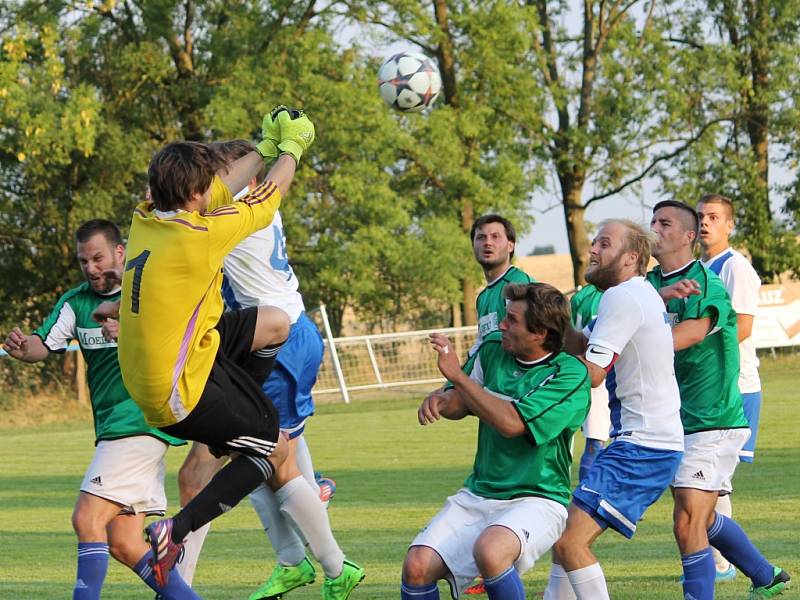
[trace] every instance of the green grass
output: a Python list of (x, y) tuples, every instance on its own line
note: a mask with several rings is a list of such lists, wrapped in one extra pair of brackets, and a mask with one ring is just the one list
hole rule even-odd
[[(403, 399), (390, 402), (377, 401), (321, 406), (306, 433), (317, 466), (336, 479), (339, 488), (329, 511), (337, 538), (348, 555), (367, 569), (367, 578), (353, 595), (354, 600), (398, 598), (401, 565), (408, 543), (464, 479), (471, 465), (475, 439), (475, 421), (443, 422), (424, 429), (415, 424), (416, 400)], [(0, 430), (0, 452), (4, 463), (0, 478), (0, 599), (70, 598), (75, 566), (75, 539), (70, 527), (70, 515), (78, 486), (92, 453), (92, 432), (85, 424)], [(735, 482), (734, 515), (767, 556), (793, 573), (800, 574), (797, 543), (800, 526), (800, 438), (798, 434), (796, 402), (798, 359), (784, 357), (762, 362), (765, 401), (756, 464), (739, 466)], [(610, 532), (602, 536), (595, 547), (608, 579), (611, 596), (615, 599), (652, 600), (679, 598), (680, 559), (671, 533), (669, 497), (665, 497), (650, 509), (632, 542)], [(194, 583), (201, 596), (212, 599), (245, 598), (269, 574), (275, 557), (248, 502), (213, 523)], [(111, 560), (103, 598), (119, 599), (152, 597), (132, 573)], [(549, 567), (546, 556), (524, 578), (529, 597), (544, 589)], [(186, 452), (179, 448), (169, 453), (168, 491), (172, 507), (176, 506), (175, 474)], [(746, 598), (748, 584), (741, 575), (736, 581), (718, 586), (718, 599)], [(319, 598), (320, 586), (316, 584), (286, 596), (295, 600)], [(797, 591), (785, 595), (797, 598)]]

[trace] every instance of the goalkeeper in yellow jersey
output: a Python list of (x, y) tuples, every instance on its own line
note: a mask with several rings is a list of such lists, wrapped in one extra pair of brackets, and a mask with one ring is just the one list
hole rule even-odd
[(119, 359), (124, 382), (149, 424), (176, 437), (205, 443), (217, 455), (231, 454), (232, 459), (180, 513), (150, 525), (145, 531), (154, 551), (153, 569), (159, 582), (166, 582), (178, 556), (185, 536), (230, 509), (272, 474), (286, 457), (286, 442), (279, 435), (278, 414), (259, 387), (272, 367), (278, 349), (288, 335), (289, 323), (286, 314), (276, 308), (258, 307), (224, 313), (221, 290), (223, 257), (242, 240), (270, 223), (293, 178), (298, 160), (314, 141), (314, 125), (303, 112), (279, 107), (264, 119), (264, 138), (257, 149), (234, 163), (224, 180), (230, 189), (241, 189), (263, 165), (263, 160), (278, 158), (263, 184), (238, 201), (207, 213), (217, 161), (205, 145), (189, 142), (170, 143), (153, 156), (148, 172), (151, 199), (137, 206), (132, 219), (120, 308)]

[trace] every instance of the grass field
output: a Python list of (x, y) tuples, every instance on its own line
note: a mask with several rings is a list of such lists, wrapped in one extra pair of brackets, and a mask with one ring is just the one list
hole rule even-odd
[[(321, 406), (306, 433), (317, 466), (336, 479), (339, 488), (329, 511), (335, 531), (346, 554), (366, 568), (367, 578), (351, 597), (355, 600), (399, 598), (400, 569), (407, 544), (442, 504), (445, 497), (457, 489), (470, 469), (475, 441), (475, 420), (439, 423), (426, 429), (416, 425), (415, 410), (419, 399), (404, 399)], [(4, 462), (0, 478), (0, 599), (70, 598), (75, 566), (75, 539), (70, 527), (70, 516), (77, 489), (92, 452), (92, 432), (85, 424), (22, 429), (0, 429), (0, 453)], [(765, 401), (756, 465), (741, 465), (737, 471), (733, 514), (770, 559), (799, 576), (798, 539), (800, 535), (800, 433), (797, 417), (798, 357), (762, 361)], [(633, 542), (607, 532), (595, 547), (608, 579), (612, 599), (655, 600), (681, 598), (679, 556), (670, 530), (671, 501), (666, 496), (649, 510)], [(197, 592), (209, 599), (244, 599), (269, 574), (275, 558), (248, 502), (217, 520), (207, 541), (195, 581)], [(103, 597), (109, 599), (152, 598), (135, 575), (111, 560)], [(524, 576), (529, 598), (544, 589), (549, 567), (546, 557)], [(740, 574), (738, 580), (718, 586), (718, 599), (746, 599), (748, 583)], [(169, 502), (176, 507), (175, 474), (185, 454), (185, 448), (169, 452)], [(294, 600), (320, 597), (319, 583), (287, 595)], [(796, 589), (782, 597), (800, 597)]]

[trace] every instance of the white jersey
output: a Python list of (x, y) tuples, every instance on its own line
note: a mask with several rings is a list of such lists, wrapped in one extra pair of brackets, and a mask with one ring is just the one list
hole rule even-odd
[(606, 377), (612, 426), (611, 437), (651, 448), (683, 451), (683, 428), (680, 418), (680, 400), (678, 384), (675, 378), (672, 332), (662, 299), (653, 287), (640, 275), (605, 291), (599, 303), (597, 319), (591, 332), (586, 358), (592, 362), (592, 347), (598, 347), (617, 354), (618, 358)]
[(265, 228), (256, 232), (239, 243), (224, 259), (224, 272), (226, 280), (225, 300), (230, 305), (244, 307), (271, 305), (280, 308), (288, 314), (290, 321), (293, 325), (305, 309), (302, 298), (298, 290), (298, 281), (288, 260), (281, 216), (277, 211), (272, 223)]
[[(760, 278), (748, 260), (739, 252), (730, 247), (722, 252), (702, 262), (704, 266), (718, 275), (721, 279), (730, 297), (732, 306), (737, 314), (755, 315), (757, 311), (759, 291), (761, 284)], [(757, 392), (761, 390), (761, 385), (758, 370), (759, 364), (754, 341), (752, 335), (739, 344), (740, 358), (740, 372), (738, 384), (740, 392), (745, 393)]]

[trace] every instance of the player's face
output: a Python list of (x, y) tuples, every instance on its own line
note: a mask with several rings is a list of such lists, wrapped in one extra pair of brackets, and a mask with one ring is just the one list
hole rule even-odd
[(521, 300), (508, 303), (506, 316), (499, 324), (499, 328), (502, 334), (501, 344), (504, 350), (516, 356), (524, 357), (530, 355), (532, 350), (536, 348), (537, 343), (541, 343), (541, 335), (530, 332), (527, 328), (525, 321), (525, 316), (527, 307), (527, 303)]
[(114, 288), (115, 283), (107, 279), (104, 274), (106, 271), (113, 270), (121, 271), (124, 265), (125, 250), (123, 246), (116, 246), (108, 241), (102, 233), (97, 233), (85, 242), (77, 242), (77, 254), (81, 269), (88, 283), (94, 291), (102, 294), (110, 292)]
[(586, 280), (600, 289), (605, 290), (621, 283), (624, 257), (623, 244), (625, 233), (623, 226), (616, 223), (611, 223), (603, 226), (592, 242), (589, 258), (589, 264), (585, 276)]
[(658, 259), (663, 256), (676, 252), (687, 246), (691, 246), (691, 242), (693, 237), (693, 232), (686, 230), (680, 214), (681, 209), (674, 207), (662, 207), (653, 216), (651, 223), (651, 230), (656, 234), (657, 238), (653, 251), (653, 256)]
[(485, 269), (495, 267), (510, 262), (510, 256), (514, 249), (514, 243), (508, 240), (505, 228), (502, 223), (496, 223), (488, 223), (477, 229), (475, 235), (473, 242), (473, 250), (476, 261)]
[(717, 203), (702, 203), (698, 205), (697, 210), (700, 223), (699, 242), (705, 248), (714, 247), (726, 243), (733, 229), (734, 224), (727, 211), (724, 205)]

